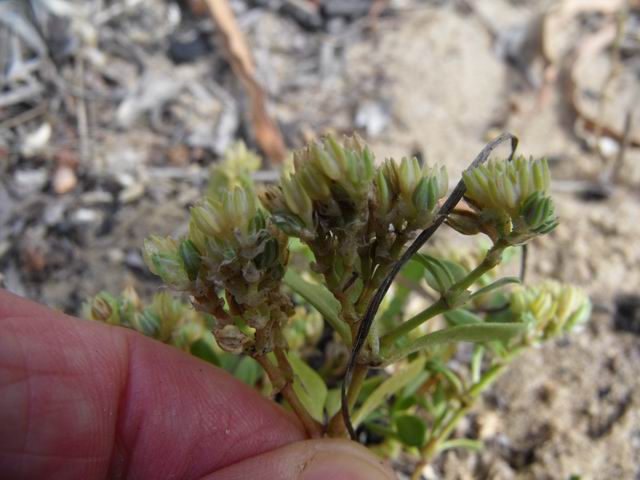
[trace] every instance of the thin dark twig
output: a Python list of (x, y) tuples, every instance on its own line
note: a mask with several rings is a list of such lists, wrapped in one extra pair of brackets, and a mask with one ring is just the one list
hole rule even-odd
[[(432, 225), (425, 229), (420, 234), (407, 249), (385, 278), (372, 299), (361, 322), (354, 342), (342, 385), (341, 392), (341, 411), (344, 423), (352, 439), (356, 441), (356, 434), (351, 421), (347, 397), (347, 389), (351, 382), (352, 375), (358, 355), (364, 345), (376, 314), (383, 299), (396, 276), (407, 261), (426, 243), (442, 224), (448, 215), (455, 207), (463, 197), (466, 190), (464, 183), (461, 179), (440, 209)], [(512, 159), (518, 144), (518, 139), (514, 135), (505, 132), (484, 147), (474, 160), (467, 170), (474, 168), (487, 161), (488, 157), (495, 148), (507, 140), (511, 141), (511, 152), (508, 160)]]
[(520, 271), (519, 278), (521, 283), (524, 283), (526, 277), (527, 267), (528, 252), (528, 248), (527, 244), (523, 244), (522, 247), (521, 254)]

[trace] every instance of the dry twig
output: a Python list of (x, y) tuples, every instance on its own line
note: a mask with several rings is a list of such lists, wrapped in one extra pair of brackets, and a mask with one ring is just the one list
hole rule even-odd
[(267, 112), (265, 92), (257, 80), (255, 64), (247, 43), (226, 0), (206, 0), (212, 17), (219, 28), (228, 60), (234, 72), (242, 83), (250, 101), (251, 122), (253, 127), (257, 143), (271, 163), (279, 163), (283, 161), (287, 151), (279, 128)]

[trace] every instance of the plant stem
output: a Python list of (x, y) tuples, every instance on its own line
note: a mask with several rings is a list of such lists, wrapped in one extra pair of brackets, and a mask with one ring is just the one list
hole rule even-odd
[(430, 319), (448, 310), (448, 306), (442, 297), (438, 301), (426, 309), (400, 325), (396, 328), (382, 337), (381, 340), (381, 350), (384, 358), (384, 355), (397, 339), (413, 330)]
[(438, 433), (430, 439), (421, 451), (421, 459), (413, 473), (412, 480), (419, 480), (423, 469), (433, 458), (438, 452), (442, 443), (446, 441), (459, 422), (469, 411), (472, 407), (476, 399), (488, 388), (492, 385), (517, 353), (521, 350), (517, 349), (512, 352), (500, 363), (493, 366), (483, 374), (480, 380), (468, 389), (466, 393), (460, 396), (460, 405)]
[[(291, 380), (287, 379), (284, 373), (270, 361), (266, 355), (256, 355), (255, 358), (259, 363), (267, 374), (275, 390), (280, 392), (289, 404), (296, 415), (302, 423), (309, 438), (321, 438), (323, 435), (323, 430), (320, 424), (313, 419), (301, 402), (293, 389)], [(279, 363), (281, 358), (278, 358)]]
[(416, 315), (382, 337), (381, 342), (381, 348), (383, 357), (395, 340), (410, 332), (425, 322), (434, 317), (451, 309), (451, 305), (448, 305), (447, 298), (451, 295), (455, 297), (457, 293), (465, 290), (475, 282), (483, 275), (499, 264), (503, 251), (509, 245), (500, 240), (489, 250), (481, 263), (461, 280), (451, 286), (448, 292), (444, 295), (435, 303), (425, 310)]
[(451, 286), (450, 291), (460, 291), (465, 290), (475, 282), (483, 275), (498, 265), (501, 260), (502, 254), (508, 245), (509, 244), (502, 240), (498, 240), (490, 249), (481, 263), (465, 277), (458, 282)]

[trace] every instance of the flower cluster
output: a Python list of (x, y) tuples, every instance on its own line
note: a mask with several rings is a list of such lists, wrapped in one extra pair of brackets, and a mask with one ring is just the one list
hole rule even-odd
[(378, 233), (382, 233), (391, 223), (396, 231), (412, 231), (424, 228), (432, 222), (439, 201), (448, 191), (448, 176), (444, 166), (421, 166), (415, 157), (409, 158), (404, 157), (399, 164), (392, 160), (386, 160), (378, 170), (375, 181), (375, 216), (377, 221)]
[(175, 346), (185, 351), (189, 351), (200, 341), (213, 351), (215, 347), (215, 342), (209, 330), (210, 322), (206, 315), (199, 314), (191, 306), (184, 303), (164, 292), (155, 295), (150, 305), (145, 307), (132, 287), (128, 287), (119, 295), (115, 297), (103, 291), (83, 305), (83, 318), (100, 321), (114, 325), (130, 328), (155, 339)]
[(527, 325), (527, 340), (531, 342), (538, 342), (581, 327), (589, 318), (591, 311), (591, 302), (584, 291), (574, 286), (553, 281), (547, 281), (538, 286), (520, 286), (511, 293), (510, 302), (510, 312)]
[(527, 159), (521, 156), (511, 160), (491, 160), (484, 164), (463, 173), (463, 178), (467, 191), (465, 197), (474, 210), (473, 212), (456, 212), (448, 219), (448, 223), (454, 228), (464, 234), (486, 233), (494, 242), (501, 238), (511, 244), (523, 243), (534, 236), (547, 233), (554, 229), (558, 223), (553, 202), (547, 194), (550, 182), (549, 166), (546, 159)]
[(236, 186), (232, 190), (209, 196), (192, 208), (188, 236), (179, 241), (168, 238), (151, 237), (145, 241), (144, 259), (150, 270), (174, 288), (190, 293), (197, 308), (216, 317), (214, 333), (221, 347), (228, 351), (266, 352), (282, 341), (280, 330), (291, 311), (291, 301), (279, 290), (288, 258), (287, 237), (270, 223), (258, 205), (252, 189)]
[(448, 181), (445, 169), (420, 165), (416, 159), (405, 158), (399, 163), (388, 159), (376, 169), (373, 154), (358, 136), (346, 137), (341, 144), (329, 135), (324, 141), (313, 143), (294, 153), (294, 172), (283, 175), (280, 185), (265, 190), (261, 196), (262, 203), (272, 214), (273, 221), (288, 235), (298, 237), (310, 246), (316, 258), (315, 270), (324, 274), (331, 290), (342, 287), (346, 279), (357, 277), (365, 281), (379, 263), (388, 263), (398, 256), (405, 244), (415, 232), (428, 226), (433, 220), (439, 200), (447, 193)]

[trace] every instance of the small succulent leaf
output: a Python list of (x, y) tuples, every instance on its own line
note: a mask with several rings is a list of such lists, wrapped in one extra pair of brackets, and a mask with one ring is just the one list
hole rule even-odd
[(180, 243), (179, 250), (179, 254), (182, 261), (189, 280), (194, 281), (196, 280), (201, 263), (201, 259), (200, 254), (191, 240), (184, 240)]
[(350, 345), (351, 341), (351, 336), (349, 328), (340, 318), (340, 305), (330, 292), (322, 285), (318, 284), (313, 284), (303, 279), (298, 273), (291, 269), (288, 269), (284, 277), (284, 283), (301, 296), (322, 314), (325, 319), (341, 336), (344, 342)]
[(321, 376), (294, 353), (290, 351), (287, 356), (294, 373), (293, 389), (303, 405), (314, 419), (320, 422), (324, 421), (324, 409), (327, 398), (328, 392), (327, 386)]
[(239, 362), (236, 366), (233, 375), (242, 382), (250, 386), (254, 386), (262, 375), (262, 370), (258, 362), (251, 357), (245, 356)]
[(328, 418), (332, 418), (339, 411), (341, 407), (341, 392), (339, 388), (328, 389), (324, 407), (326, 414)]
[(352, 422), (355, 427), (361, 423), (389, 397), (402, 389), (419, 375), (423, 370), (425, 363), (425, 358), (417, 358), (411, 362), (398, 372), (381, 383), (366, 399), (360, 408), (353, 416)]
[(429, 286), (441, 294), (444, 294), (454, 282), (453, 277), (449, 271), (435, 258), (424, 254), (417, 254), (413, 257), (425, 268), (425, 278)]
[(415, 394), (410, 394), (412, 395), (407, 395), (398, 397), (395, 401), (392, 406), (392, 410), (394, 413), (401, 412), (407, 410), (416, 404), (417, 398)]
[(399, 439), (406, 445), (412, 447), (422, 447), (425, 443), (427, 427), (425, 421), (419, 417), (412, 415), (402, 415), (395, 418), (395, 423)]
[(473, 313), (468, 310), (462, 308), (458, 308), (444, 313), (444, 316), (447, 322), (450, 326), (471, 325), (476, 324), (480, 324), (484, 322), (481, 317)]
[(220, 360), (218, 356), (214, 350), (213, 351), (212, 345), (203, 338), (201, 338), (196, 341), (190, 346), (190, 353), (195, 356), (207, 362), (219, 367), (221, 366)]
[(480, 343), (496, 341), (506, 341), (522, 333), (526, 327), (520, 323), (483, 323), (475, 325), (463, 325), (446, 328), (426, 335), (414, 341), (406, 347), (401, 348), (401, 351), (385, 359), (388, 364), (398, 360), (397, 355), (404, 357), (412, 353), (453, 342), (467, 342)]

